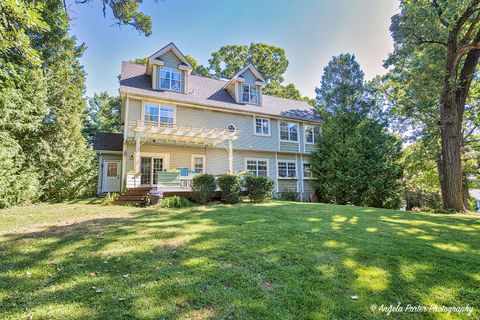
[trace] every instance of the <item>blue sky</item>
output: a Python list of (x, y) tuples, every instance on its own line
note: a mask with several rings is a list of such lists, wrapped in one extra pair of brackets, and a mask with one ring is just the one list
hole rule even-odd
[(141, 10), (151, 16), (153, 34), (149, 37), (145, 37), (128, 26), (117, 27), (110, 13), (103, 17), (100, 1), (95, 0), (88, 4), (78, 5), (72, 4), (70, 8), (73, 19), (71, 33), (77, 37), (78, 41), (86, 43), (87, 49), (81, 60), (87, 73), (87, 95), (102, 91), (117, 95), (121, 61), (148, 56), (170, 42), (174, 42), (184, 54), (190, 54), (201, 64), (206, 65), (211, 53), (228, 44), (248, 44), (252, 42), (262, 42), (284, 48), (289, 64), (285, 77), (285, 83), (294, 83), (304, 95), (315, 97), (314, 88), (319, 85), (323, 69), (332, 56), (347, 52), (355, 54), (365, 73), (367, 80), (384, 71), (382, 63), (392, 49), (392, 41), (389, 31), (390, 17), (398, 11), (398, 0), (251, 0), (226, 0), (161, 0), (157, 2), (150, 0), (144, 0)]

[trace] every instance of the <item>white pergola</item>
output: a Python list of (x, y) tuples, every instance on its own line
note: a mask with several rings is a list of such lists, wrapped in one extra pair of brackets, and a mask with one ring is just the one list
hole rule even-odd
[(233, 174), (233, 140), (238, 139), (237, 132), (230, 132), (226, 129), (209, 128), (165, 123), (158, 123), (138, 121), (133, 121), (129, 123), (129, 133), (133, 135), (135, 143), (135, 148), (134, 167), (136, 172), (140, 172), (140, 148), (145, 142), (153, 140), (171, 144), (188, 145), (193, 145), (210, 146), (221, 145), (227, 149), (228, 153), (229, 172)]

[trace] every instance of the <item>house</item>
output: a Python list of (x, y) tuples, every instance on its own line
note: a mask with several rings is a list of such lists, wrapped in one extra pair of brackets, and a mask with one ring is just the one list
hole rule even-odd
[[(100, 133), (95, 137), (94, 146), (99, 160), (98, 193), (117, 192), (129, 188), (148, 187), (163, 190), (187, 190), (193, 173), (209, 173), (217, 175), (248, 170), (253, 174), (271, 177), (275, 182), (275, 193), (288, 189), (297, 191), (301, 200), (308, 200), (313, 187), (309, 163), (310, 156), (315, 147), (316, 136), (319, 131), (320, 119), (308, 103), (266, 95), (261, 92), (267, 83), (253, 65), (247, 65), (230, 79), (217, 80), (190, 74), (193, 68), (177, 47), (171, 43), (150, 56), (146, 65), (124, 62), (121, 67), (120, 90), (122, 105), (121, 119), (123, 124), (123, 134)], [(165, 181), (164, 177), (172, 176), (171, 169), (183, 169), (173, 181)]]
[(470, 196), (474, 199), (475, 205), (475, 207), (470, 209), (476, 212), (480, 212), (480, 189), (474, 189), (470, 191)]

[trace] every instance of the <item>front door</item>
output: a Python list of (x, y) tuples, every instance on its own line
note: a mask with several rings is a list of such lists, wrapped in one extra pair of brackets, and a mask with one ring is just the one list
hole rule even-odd
[(120, 179), (121, 165), (121, 161), (115, 160), (105, 160), (103, 170), (103, 192), (120, 192)]
[(157, 173), (165, 170), (165, 164), (164, 157), (141, 157), (141, 185), (156, 185), (158, 177)]

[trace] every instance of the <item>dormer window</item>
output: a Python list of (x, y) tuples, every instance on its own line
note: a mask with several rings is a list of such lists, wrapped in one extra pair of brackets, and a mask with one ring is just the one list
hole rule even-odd
[(259, 104), (259, 98), (258, 89), (256, 85), (248, 84), (242, 84), (242, 102), (246, 103), (255, 104)]
[(179, 70), (168, 67), (161, 67), (160, 70), (160, 80), (159, 78), (160, 83), (159, 87), (162, 89), (177, 91), (181, 91), (181, 73)]

